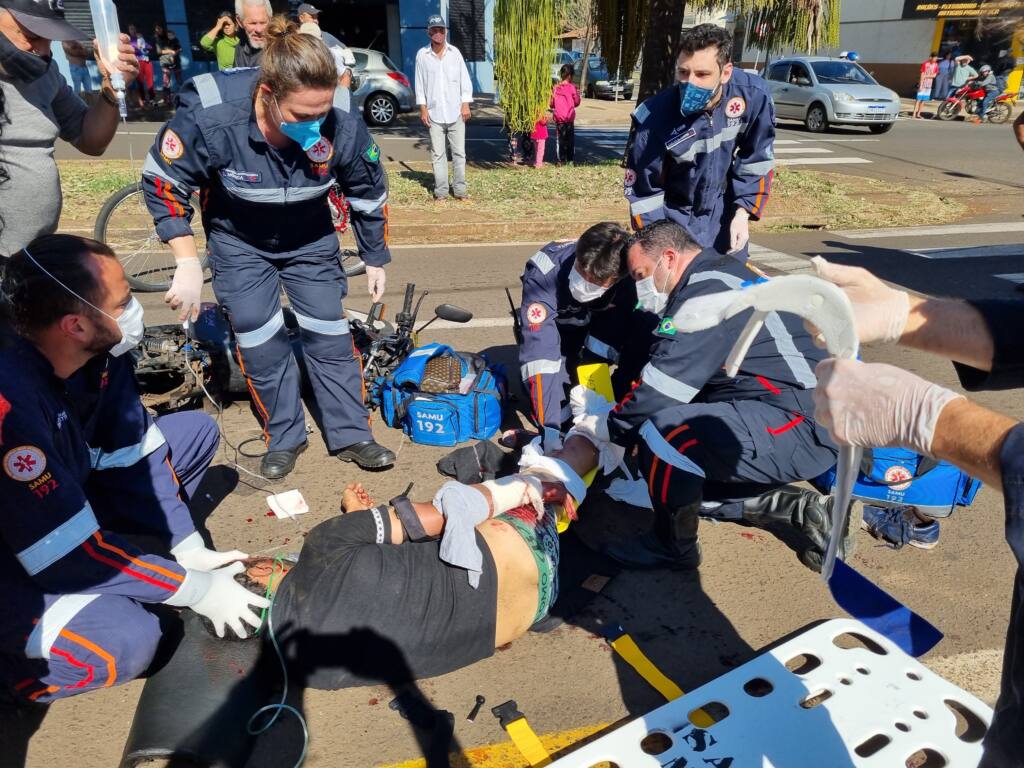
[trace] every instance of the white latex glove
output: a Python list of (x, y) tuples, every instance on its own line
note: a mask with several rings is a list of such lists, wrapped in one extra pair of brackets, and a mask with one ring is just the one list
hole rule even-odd
[(186, 257), (178, 260), (171, 286), (165, 295), (164, 300), (173, 309), (180, 308), (178, 321), (190, 320), (194, 321), (198, 316), (201, 292), (204, 280), (202, 266), (198, 257)]
[(581, 385), (577, 385), (570, 390), (570, 406), (573, 413), (574, 425), (566, 435), (566, 440), (573, 436), (580, 436), (591, 442), (599, 453), (599, 458), (602, 472), (609, 473), (619, 466), (624, 457), (624, 448), (611, 442), (607, 422), (608, 415), (615, 405), (597, 393)]
[(940, 413), (948, 403), (963, 396), (894, 366), (849, 360), (826, 359), (817, 365), (816, 372), (818, 383), (814, 391), (815, 420), (827, 428), (837, 443), (862, 447), (879, 447), (902, 446), (930, 456), (936, 426)]
[(244, 571), (245, 567), (240, 561), (212, 571), (188, 570), (184, 581), (175, 594), (164, 603), (168, 605), (189, 608), (212, 621), (217, 637), (224, 637), (225, 625), (231, 628), (239, 638), (245, 638), (247, 634), (243, 622), (256, 629), (260, 626), (260, 617), (251, 610), (250, 605), (260, 609), (270, 607), (270, 602), (267, 598), (255, 595), (234, 580), (235, 575)]
[(366, 270), (368, 289), (372, 301), (377, 303), (384, 294), (386, 281), (385, 269), (382, 267), (378, 267), (367, 265)]
[(572, 411), (574, 424), (582, 430), (593, 433), (600, 440), (607, 442), (609, 438), (607, 423), (607, 415), (614, 408), (615, 404), (608, 401), (598, 393), (582, 385), (576, 385), (570, 391), (570, 407)]
[(729, 253), (735, 253), (742, 249), (749, 241), (749, 212), (745, 209), (741, 208), (737, 208), (730, 226), (730, 248)]
[(907, 292), (889, 287), (864, 268), (834, 264), (818, 256), (811, 259), (818, 276), (840, 287), (847, 295), (853, 307), (860, 344), (869, 344), (878, 342), (895, 343), (899, 341), (906, 327), (909, 315), (909, 296)]
[(211, 571), (235, 561), (247, 559), (249, 555), (238, 550), (222, 552), (206, 548), (199, 532), (194, 532), (183, 540), (171, 550), (171, 554), (180, 565), (187, 569), (203, 571)]

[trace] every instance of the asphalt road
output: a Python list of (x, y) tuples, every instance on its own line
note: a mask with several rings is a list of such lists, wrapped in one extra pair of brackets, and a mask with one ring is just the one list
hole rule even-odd
[[(463, 749), (509, 742), (487, 709), (513, 697), (538, 733), (567, 733), (566, 742), (581, 738), (581, 730), (644, 714), (662, 701), (598, 636), (607, 623), (621, 622), (665, 673), (688, 691), (751, 659), (757, 652), (819, 620), (843, 615), (820, 580), (805, 570), (784, 543), (766, 532), (704, 523), (705, 562), (698, 574), (622, 573), (608, 584), (585, 614), (548, 635), (529, 635), (477, 665), (419, 685), (436, 707), (454, 712), (456, 744)], [(807, 259), (815, 254), (870, 267), (889, 280), (919, 291), (962, 297), (1015, 297), (1024, 278), (1024, 197), (1021, 193), (1021, 156), (1005, 127), (900, 122), (890, 134), (877, 137), (854, 131), (817, 137), (787, 127), (779, 132), (778, 158), (840, 160), (825, 167), (843, 172), (948, 183), (951, 178), (1004, 201), (1000, 210), (971, 222), (910, 232), (885, 230), (852, 232), (801, 232), (756, 236), (750, 259), (771, 274), (808, 271)], [(852, 565), (940, 627), (947, 637), (922, 661), (991, 705), (996, 695), (1014, 562), (1004, 542), (1001, 498), (994, 489), (984, 488), (973, 506), (942, 522), (942, 538), (935, 551), (891, 550), (862, 534)], [(417, 482), (415, 495), (429, 497), (440, 481), (433, 465), (445, 451), (410, 445), (378, 422), (374, 427), (380, 441), (400, 450), (399, 469), (381, 474), (359, 473), (328, 458), (316, 439), (286, 486), (302, 489), (313, 511), (297, 527), (264, 518), (264, 491), (246, 486), (220, 458), (211, 475), (207, 525), (217, 545), (258, 551), (295, 547), (301, 532), (336, 512), (338, 488), (347, 480), (360, 479), (382, 500)], [(495, 361), (516, 365), (504, 287), (516, 289), (523, 264), (537, 244), (399, 247), (389, 271), (388, 303), (398, 306), (406, 280), (432, 292), (424, 306), (447, 301), (472, 309), (475, 320), (460, 329), (434, 325), (423, 337), (471, 350), (486, 350)], [(313, 739), (307, 766), (389, 765), (423, 756), (425, 738), (386, 706), (395, 693), (383, 686), (333, 692), (307, 691), (300, 697)], [(29, 744), (29, 767), (71, 763), (89, 768), (117, 764), (142, 685), (137, 682), (62, 702), (50, 710)], [(291, 765), (301, 744), (295, 723), (284, 719), (260, 745), (252, 766)], [(922, 354), (868, 349), (864, 358), (896, 363), (944, 385), (956, 386), (951, 366)], [(422, 138), (390, 134), (380, 137), (386, 158), (423, 158)], [(234, 443), (254, 432), (254, 422), (241, 405), (226, 412), (223, 427)], [(522, 766), (515, 753), (495, 746), (455, 765)], [(1012, 392), (978, 395), (979, 402), (1024, 419), (1024, 398)], [(474, 159), (501, 149), (493, 129), (481, 125), (470, 129)], [(616, 157), (616, 136), (581, 134), (587, 153)], [(126, 155), (130, 144), (138, 160), (150, 141), (135, 124), (113, 149)], [(170, 321), (156, 293), (143, 297), (149, 323)], [(472, 725), (464, 720), (478, 692), (488, 697), (482, 714)], [(349, 305), (366, 307), (364, 279), (354, 280)], [(4, 751), (1, 764), (9, 765), (16, 751)]]

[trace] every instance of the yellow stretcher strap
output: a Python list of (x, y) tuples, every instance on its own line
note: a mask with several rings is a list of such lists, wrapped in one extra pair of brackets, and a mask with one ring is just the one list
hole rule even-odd
[[(619, 625), (611, 628), (606, 638), (613, 649), (669, 702), (681, 697), (685, 694), (681, 688), (659, 670), (643, 652), (632, 638)], [(698, 709), (691, 714), (691, 721), (698, 727), (707, 728), (714, 724), (715, 720), (702, 710)]]
[(653, 687), (667, 700), (671, 701), (684, 695), (682, 689), (660, 671), (654, 664), (641, 650), (630, 635), (624, 634), (613, 640), (609, 640), (611, 647)]
[(492, 708), (492, 713), (498, 718), (501, 725), (508, 734), (514, 744), (531, 766), (547, 766), (551, 761), (550, 755), (522, 713), (518, 711), (516, 701), (511, 700)]

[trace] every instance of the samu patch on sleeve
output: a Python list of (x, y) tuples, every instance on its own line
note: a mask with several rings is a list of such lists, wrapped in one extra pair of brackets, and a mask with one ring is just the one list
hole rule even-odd
[(365, 150), (364, 155), (369, 162), (378, 163), (380, 158), (380, 147), (374, 142)]
[(184, 145), (180, 138), (174, 130), (167, 128), (164, 132), (160, 147), (160, 153), (165, 160), (169, 162), (178, 159), (184, 155)]

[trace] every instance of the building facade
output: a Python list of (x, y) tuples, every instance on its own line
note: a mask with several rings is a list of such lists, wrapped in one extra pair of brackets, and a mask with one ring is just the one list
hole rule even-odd
[(993, 64), (1007, 56), (1015, 57), (1018, 67), (1024, 64), (1024, 36), (1021, 29), (1024, 0), (991, 0), (928, 2), (921, 0), (858, 0), (843, 2), (840, 31), (840, 49), (826, 52), (836, 54), (840, 50), (856, 50), (861, 62), (880, 82), (904, 95), (912, 95), (916, 89), (921, 64), (933, 52), (972, 55), (975, 68), (981, 63)]

